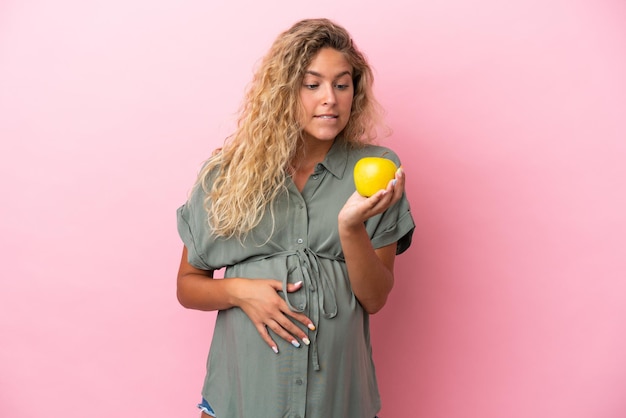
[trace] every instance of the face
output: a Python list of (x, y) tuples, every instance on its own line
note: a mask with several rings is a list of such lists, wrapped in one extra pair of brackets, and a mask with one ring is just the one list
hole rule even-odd
[(350, 116), (354, 91), (352, 76), (353, 69), (346, 59), (343, 54), (332, 48), (322, 48), (311, 62), (305, 73), (300, 91), (300, 99), (303, 110), (303, 118), (301, 122), (303, 129), (303, 136), (306, 141), (333, 141), (336, 137), (346, 126)]

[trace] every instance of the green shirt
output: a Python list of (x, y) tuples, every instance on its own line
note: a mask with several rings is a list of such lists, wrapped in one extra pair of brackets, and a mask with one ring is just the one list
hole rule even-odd
[[(318, 328), (313, 332), (298, 323), (312, 343), (296, 348), (270, 331), (280, 351), (276, 355), (261, 338), (246, 314), (238, 307), (218, 312), (207, 365), (207, 372), (202, 393), (219, 418), (277, 417), (308, 418), (373, 418), (380, 410), (380, 400), (371, 352), (368, 314), (364, 311), (351, 289), (338, 232), (337, 217), (345, 202), (354, 191), (353, 167), (361, 157), (384, 155), (400, 166), (397, 155), (385, 147), (371, 146), (360, 149), (349, 149), (337, 141), (308, 180), (301, 193), (289, 178), (286, 191), (276, 199), (274, 220), (267, 211), (260, 225), (251, 232), (242, 244), (237, 238), (227, 239), (217, 238), (210, 233), (202, 203), (205, 193), (197, 187), (187, 203), (178, 209), (178, 231), (188, 250), (188, 262), (198, 269), (211, 270), (226, 267), (224, 277), (238, 277), (276, 279), (286, 283), (304, 282), (303, 288), (296, 292), (281, 295), (293, 310), (304, 312)], [(409, 247), (415, 225), (411, 215), (408, 200), (404, 197), (385, 212), (366, 221), (366, 228), (375, 249), (397, 242), (397, 254), (403, 253)]]

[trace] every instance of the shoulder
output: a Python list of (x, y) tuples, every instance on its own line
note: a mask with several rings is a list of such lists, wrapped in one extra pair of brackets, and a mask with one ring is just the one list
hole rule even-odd
[(357, 148), (353, 148), (349, 150), (348, 155), (350, 160), (354, 163), (362, 158), (371, 157), (380, 157), (389, 159), (393, 161), (396, 165), (400, 165), (400, 161), (399, 157), (395, 151), (385, 146), (377, 145), (367, 145)]
[(195, 182), (193, 186), (191, 196), (197, 198), (201, 196), (202, 198), (206, 197), (206, 191), (210, 189), (211, 185), (217, 180), (221, 173), (222, 166), (221, 161), (212, 156), (203, 162), (199, 171)]

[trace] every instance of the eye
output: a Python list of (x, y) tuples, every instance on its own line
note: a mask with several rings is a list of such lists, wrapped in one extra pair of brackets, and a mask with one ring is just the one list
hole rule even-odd
[(348, 84), (336, 84), (335, 87), (339, 90), (345, 90), (349, 88), (351, 86)]
[(306, 89), (313, 90), (317, 88), (319, 86), (316, 84), (304, 84), (304, 86)]

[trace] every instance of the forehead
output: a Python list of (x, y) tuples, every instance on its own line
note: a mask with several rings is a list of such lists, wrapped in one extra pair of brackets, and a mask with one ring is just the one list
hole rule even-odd
[(328, 76), (335, 76), (339, 74), (352, 73), (352, 67), (346, 57), (343, 53), (331, 48), (322, 48), (313, 58), (306, 70), (306, 73), (315, 75)]

